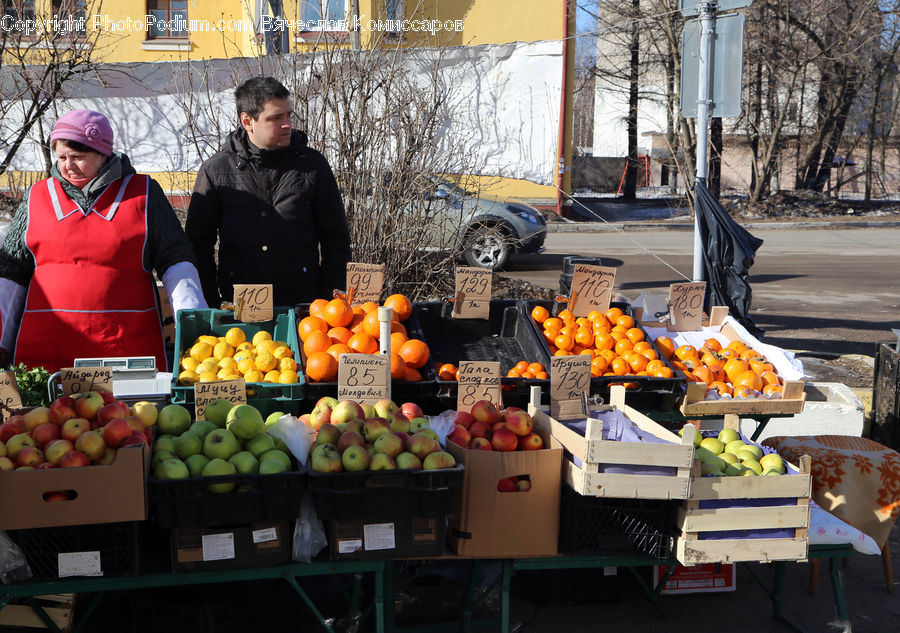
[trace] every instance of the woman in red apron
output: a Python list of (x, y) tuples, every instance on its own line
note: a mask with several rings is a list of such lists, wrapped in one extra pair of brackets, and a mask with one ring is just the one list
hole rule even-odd
[(174, 309), (206, 307), (189, 243), (160, 186), (148, 176), (136, 174), (126, 155), (112, 152), (113, 131), (105, 115), (88, 110), (75, 110), (60, 118), (49, 139), (57, 161), (51, 169), (51, 177), (33, 184), (17, 212), (0, 251), (0, 313), (2, 320), (0, 363), (6, 366), (14, 349), (14, 362), (56, 371), (81, 357), (154, 356), (159, 370), (167, 368), (153, 269), (163, 282)]

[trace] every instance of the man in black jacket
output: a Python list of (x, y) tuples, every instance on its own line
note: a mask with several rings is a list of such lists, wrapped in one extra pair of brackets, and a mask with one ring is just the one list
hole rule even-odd
[[(207, 304), (216, 307), (233, 296), (233, 283), (273, 283), (275, 305), (293, 305), (331, 296), (332, 289), (345, 287), (346, 265), (351, 256), (350, 237), (341, 196), (333, 174), (325, 157), (307, 145), (307, 135), (291, 127), (292, 109), (287, 88), (271, 77), (256, 77), (245, 82), (234, 91), (241, 127), (229, 134), (222, 149), (200, 167), (189, 207), (186, 230), (198, 260), (198, 270)], [(218, 269), (215, 262), (215, 241), (219, 240)]]

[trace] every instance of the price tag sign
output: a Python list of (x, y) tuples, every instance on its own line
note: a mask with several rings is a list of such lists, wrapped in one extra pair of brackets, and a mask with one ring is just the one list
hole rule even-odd
[(573, 355), (551, 358), (550, 378), (551, 382), (551, 416), (559, 420), (566, 420), (586, 417), (585, 400), (590, 386), (590, 369), (591, 357), (586, 355)]
[(481, 400), (487, 400), (495, 404), (498, 408), (502, 408), (500, 366), (499, 362), (460, 361), (459, 369), (457, 410), (469, 412), (474, 404)]
[(615, 268), (583, 264), (576, 264), (573, 273), (570, 298), (568, 307), (575, 317), (587, 316), (592, 310), (598, 310), (605, 313), (609, 309), (615, 278)]
[(113, 393), (112, 367), (79, 367), (77, 368), (62, 368), (60, 372), (63, 395), (74, 395), (90, 391)]
[(490, 306), (492, 277), (492, 271), (475, 267), (457, 267), (455, 275), (455, 296), (452, 316), (460, 318), (471, 318), (488, 319)]
[(234, 291), (235, 319), (244, 322), (258, 322), (273, 320), (273, 295), (272, 284), (234, 284)]
[(353, 262), (348, 262), (346, 273), (346, 288), (348, 292), (354, 287), (352, 305), (356, 306), (371, 301), (380, 305), (385, 275), (385, 266), (381, 264), (373, 264)]
[(373, 404), (382, 399), (389, 399), (390, 369), (390, 361), (388, 355), (378, 354), (360, 354), (346, 353), (339, 356), (338, 382), (338, 400), (352, 400), (360, 403)]
[(689, 331), (700, 330), (706, 286), (706, 282), (693, 282), (675, 283), (670, 285), (668, 300), (669, 316), (666, 327), (670, 331)]
[(4, 405), (0, 409), (0, 421), (4, 421), (10, 416), (13, 411), (22, 407), (21, 397), (17, 385), (14, 371), (4, 371), (0, 373), (0, 404)]
[(211, 401), (222, 398), (236, 404), (247, 404), (245, 379), (228, 380), (207, 382), (198, 382), (194, 384), (195, 408), (195, 420), (205, 420), (205, 409)]

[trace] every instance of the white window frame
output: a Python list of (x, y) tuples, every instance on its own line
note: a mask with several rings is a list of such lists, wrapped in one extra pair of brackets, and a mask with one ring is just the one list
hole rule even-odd
[[(331, 0), (301, 0), (298, 6), (299, 16), (299, 20), (304, 22), (304, 27), (299, 33), (320, 32), (344, 32), (348, 31), (348, 24), (350, 11), (349, 0), (338, 0), (338, 3), (343, 2), (344, 13), (342, 18), (338, 20), (328, 15), (328, 7)], [(307, 19), (304, 13), (304, 9), (309, 5), (313, 5), (319, 3), (321, 20), (325, 21), (329, 20), (333, 20), (337, 23), (335, 26), (342, 25), (342, 28), (325, 28), (317, 25), (305, 24)]]

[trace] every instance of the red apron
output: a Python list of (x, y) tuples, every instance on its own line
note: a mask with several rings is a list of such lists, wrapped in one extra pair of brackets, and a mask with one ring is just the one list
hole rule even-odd
[(15, 363), (23, 362), (28, 366), (42, 366), (52, 372), (72, 366), (75, 358), (134, 356), (155, 356), (158, 369), (166, 370), (163, 332), (157, 305), (156, 287), (152, 274), (143, 266), (143, 253), (147, 239), (147, 197), (149, 177), (141, 175), (130, 175), (111, 184), (98, 198), (87, 215), (65, 193), (60, 183), (52, 177), (34, 184), (29, 195), (28, 222), (25, 241), (35, 260), (34, 275), (29, 285), (25, 308), (16, 343)]

